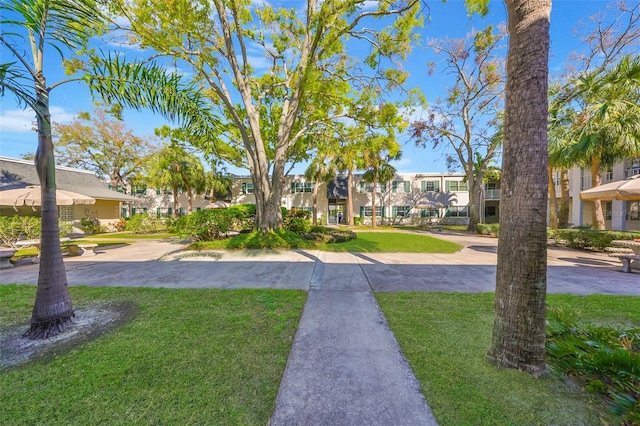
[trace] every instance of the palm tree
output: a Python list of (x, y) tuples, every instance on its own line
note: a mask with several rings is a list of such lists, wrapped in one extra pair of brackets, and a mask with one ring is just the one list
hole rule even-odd
[(336, 174), (336, 166), (333, 160), (336, 152), (337, 152), (335, 148), (329, 144), (325, 144), (313, 159), (305, 171), (304, 175), (306, 179), (314, 181), (314, 185), (312, 197), (313, 201), (313, 215), (312, 222), (314, 226), (317, 225), (318, 208), (317, 201), (318, 190), (322, 182), (327, 182), (334, 178)]
[(355, 170), (357, 170), (361, 157), (358, 144), (349, 138), (342, 141), (340, 149), (340, 156), (336, 160), (336, 166), (338, 171), (347, 173), (347, 210), (346, 215), (347, 225), (351, 227), (354, 226), (353, 193), (353, 175)]
[(489, 360), (499, 366), (519, 369), (537, 376), (545, 373), (545, 320), (547, 252), (546, 224), (547, 190), (548, 63), (551, 0), (506, 0), (510, 38), (507, 60), (507, 76), (501, 187), (500, 226), (496, 280), (494, 323), (491, 342), (487, 355)]
[(173, 195), (173, 212), (174, 218), (178, 218), (178, 191), (182, 190), (187, 192), (187, 200), (188, 204), (187, 209), (189, 215), (193, 209), (193, 198), (194, 192), (203, 192), (206, 182), (206, 178), (203, 166), (199, 158), (193, 154), (188, 152), (182, 145), (173, 139), (170, 143), (166, 144), (156, 153), (149, 157), (148, 170), (149, 182), (152, 186), (161, 187), (171, 187)]
[[(614, 67), (604, 72), (595, 71), (578, 78), (574, 83), (572, 89), (576, 94), (574, 98), (583, 106), (577, 113), (577, 119), (572, 129), (573, 139), (577, 142), (570, 148), (569, 157), (576, 164), (589, 164), (591, 168), (592, 187), (598, 186), (602, 183), (601, 168), (611, 166), (619, 160), (640, 155), (640, 82), (640, 58), (625, 56)], [(592, 212), (592, 222), (595, 229), (605, 229), (605, 221), (601, 200), (595, 200)]]
[(379, 134), (375, 134), (366, 139), (366, 144), (363, 151), (363, 163), (366, 170), (362, 177), (364, 181), (372, 184), (372, 220), (371, 224), (372, 228), (376, 228), (376, 199), (377, 187), (380, 182), (386, 182), (392, 179), (396, 172), (395, 168), (389, 164), (389, 161), (399, 159), (401, 154), (400, 146), (392, 135), (385, 136)]
[[(73, 308), (67, 285), (67, 280), (60, 243), (56, 194), (55, 160), (53, 149), (49, 96), (53, 89), (67, 81), (63, 81), (47, 86), (44, 65), (45, 47), (51, 46), (61, 55), (65, 51), (74, 51), (85, 45), (102, 20), (96, 2), (89, 0), (63, 1), (47, 0), (32, 0), (28, 2), (16, 0), (5, 0), (0, 6), (3, 13), (0, 42), (14, 61), (0, 64), (0, 93), (3, 97), (7, 91), (16, 96), (19, 104), (34, 110), (37, 121), (38, 147), (35, 156), (35, 163), (41, 186), (42, 195), (41, 218), (42, 225), (41, 250), (38, 284), (29, 329), (24, 335), (31, 338), (46, 338), (61, 332), (74, 315)], [(29, 51), (23, 50), (23, 46), (30, 46)]]

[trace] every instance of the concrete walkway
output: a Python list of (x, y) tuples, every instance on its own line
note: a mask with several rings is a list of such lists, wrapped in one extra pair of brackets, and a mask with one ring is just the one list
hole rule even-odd
[[(69, 285), (166, 287), (171, 288), (267, 288), (308, 290), (308, 297), (280, 387), (270, 425), (433, 425), (437, 424), (420, 391), (419, 386), (373, 296), (373, 292), (420, 291), (492, 292), (495, 286), (497, 239), (443, 232), (432, 235), (464, 245), (464, 249), (453, 254), (374, 253), (370, 254), (329, 253), (312, 250), (285, 251), (209, 252), (205, 254), (185, 251), (185, 245), (175, 240), (159, 241), (140, 241), (127, 245), (99, 248), (97, 256), (65, 258)], [(550, 293), (640, 295), (640, 272), (620, 273), (620, 261), (600, 253), (591, 253), (561, 248), (549, 248), (548, 289)], [(17, 267), (0, 271), (0, 283), (37, 283), (38, 266), (23, 260)]]
[(350, 254), (320, 253), (312, 279), (312, 284), (276, 400), (276, 407), (270, 422), (271, 426), (282, 425), (438, 425), (421, 393), (419, 384), (412, 372), (374, 297), (370, 286), (356, 257)]

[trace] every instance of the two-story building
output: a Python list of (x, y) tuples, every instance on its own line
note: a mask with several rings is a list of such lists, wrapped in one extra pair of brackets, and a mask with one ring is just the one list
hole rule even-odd
[[(592, 214), (593, 202), (580, 200), (580, 192), (593, 187), (590, 167), (574, 167), (568, 171), (569, 181), (570, 208), (569, 212), (570, 222), (575, 226), (592, 225)], [(622, 201), (614, 200), (602, 202), (605, 217), (606, 229), (621, 230), (640, 230), (640, 201)], [(619, 162), (609, 169), (602, 172), (602, 184), (625, 179), (630, 176), (640, 174), (640, 157)], [(558, 205), (560, 202), (560, 174), (557, 170), (554, 174), (554, 182)]]

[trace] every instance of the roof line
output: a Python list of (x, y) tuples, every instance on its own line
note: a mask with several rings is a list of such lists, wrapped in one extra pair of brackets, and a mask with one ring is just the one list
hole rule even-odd
[[(63, 170), (86, 174), (95, 175), (95, 173), (91, 171), (87, 170), (74, 168), (70, 167), (56, 165), (55, 168), (58, 170)], [(12, 158), (8, 157), (0, 156), (0, 161), (5, 161), (22, 164), (33, 166), (34, 162), (26, 160)]]

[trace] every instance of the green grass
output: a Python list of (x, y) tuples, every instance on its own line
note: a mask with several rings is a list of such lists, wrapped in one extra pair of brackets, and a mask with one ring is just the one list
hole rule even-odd
[[(485, 355), (489, 345), (493, 320), (493, 294), (403, 293), (385, 293), (376, 295), (390, 325), (422, 388), (425, 397), (441, 425), (547, 425), (601, 424), (601, 417), (611, 424), (619, 424), (599, 402), (591, 403), (587, 394), (575, 387), (569, 387), (563, 379), (553, 374), (541, 379), (534, 379), (530, 375), (507, 369), (499, 369), (486, 362)], [(640, 297), (548, 295), (548, 305), (559, 308), (578, 310), (583, 321), (628, 327), (640, 327)]]
[[(305, 299), (305, 293), (300, 291), (246, 290), (185, 290), (71, 287), (70, 291), (77, 307), (96, 301), (115, 300), (135, 301), (139, 306), (139, 313), (133, 321), (112, 332), (47, 361), (37, 361), (0, 373), (0, 425), (45, 424), (85, 425), (96, 424), (264, 425), (268, 422)], [(34, 286), (9, 285), (0, 287), (0, 323), (28, 321), (35, 292)]]
[(358, 232), (358, 238), (347, 242), (317, 245), (320, 250), (338, 252), (385, 252), (389, 253), (394, 252), (429, 253), (453, 253), (463, 248), (458, 244), (442, 240), (425, 235), (396, 232)]

